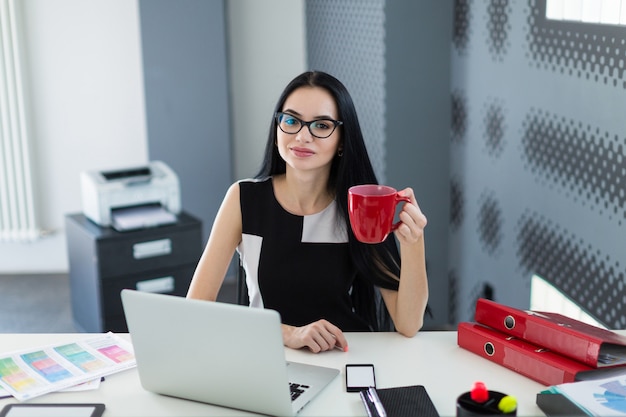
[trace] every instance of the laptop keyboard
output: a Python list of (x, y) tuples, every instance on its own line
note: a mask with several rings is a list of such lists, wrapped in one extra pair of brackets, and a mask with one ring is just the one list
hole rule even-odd
[(293, 401), (297, 399), (300, 395), (306, 391), (309, 387), (308, 385), (299, 384), (290, 382), (291, 401)]

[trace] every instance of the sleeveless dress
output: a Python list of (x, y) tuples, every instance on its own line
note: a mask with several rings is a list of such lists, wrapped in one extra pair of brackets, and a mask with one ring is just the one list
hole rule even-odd
[(282, 322), (289, 325), (301, 326), (324, 318), (344, 331), (370, 331), (370, 326), (354, 312), (350, 295), (351, 287), (357, 273), (349, 253), (346, 224), (337, 217), (335, 200), (324, 211), (311, 215), (301, 216), (288, 213), (275, 198), (272, 178), (261, 180), (244, 180), (239, 182), (242, 219), (242, 240), (237, 249), (243, 264), (251, 307), (274, 309), (280, 313)]

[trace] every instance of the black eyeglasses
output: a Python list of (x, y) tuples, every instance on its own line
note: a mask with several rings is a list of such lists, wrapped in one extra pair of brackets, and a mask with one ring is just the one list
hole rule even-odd
[(343, 124), (344, 122), (330, 119), (319, 119), (307, 122), (304, 121), (290, 114), (281, 112), (277, 112), (275, 115), (276, 121), (279, 127), (284, 133), (291, 134), (297, 134), (306, 124), (312, 136), (322, 139), (327, 138), (334, 132), (337, 127)]

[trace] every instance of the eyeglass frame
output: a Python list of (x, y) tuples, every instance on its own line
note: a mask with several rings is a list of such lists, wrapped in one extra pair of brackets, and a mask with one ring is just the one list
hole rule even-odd
[[(305, 121), (297, 117), (292, 114), (283, 112), (276, 112), (274, 116), (276, 122), (278, 127), (283, 133), (288, 134), (296, 134), (300, 132), (304, 126), (307, 126), (310, 134), (314, 137), (320, 139), (326, 139), (330, 137), (335, 131), (337, 127), (343, 125), (343, 122), (341, 121), (328, 118), (321, 118), (310, 121)], [(322, 137), (318, 136), (312, 132), (311, 128), (311, 124), (321, 121), (325, 121), (333, 123), (333, 128), (331, 132), (326, 136)], [(286, 132), (282, 129), (280, 120), (278, 118), (282, 116), (288, 116), (293, 118), (297, 120), (300, 124), (300, 128), (295, 132)]]

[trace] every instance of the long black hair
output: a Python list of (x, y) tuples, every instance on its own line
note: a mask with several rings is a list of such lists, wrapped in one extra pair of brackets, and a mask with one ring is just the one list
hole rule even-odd
[[(338, 127), (341, 131), (341, 157), (338, 153), (332, 161), (327, 190), (334, 195), (337, 203), (338, 216), (347, 226), (350, 254), (358, 272), (352, 288), (351, 295), (355, 310), (375, 330), (392, 330), (392, 324), (386, 309), (375, 286), (397, 290), (400, 276), (400, 257), (393, 233), (383, 243), (371, 245), (359, 242), (355, 237), (349, 224), (348, 211), (348, 190), (352, 185), (367, 184), (378, 184), (366, 147), (353, 101), (347, 89), (338, 79), (327, 73), (318, 71), (309, 71), (299, 75), (286, 86), (275, 106), (274, 113), (282, 111), (285, 101), (297, 89), (303, 87), (319, 87), (329, 92), (334, 99), (338, 110), (338, 117), (344, 124)], [(286, 173), (286, 164), (275, 145), (277, 140), (277, 127), (276, 120), (273, 116), (262, 164), (256, 178), (264, 178)]]

